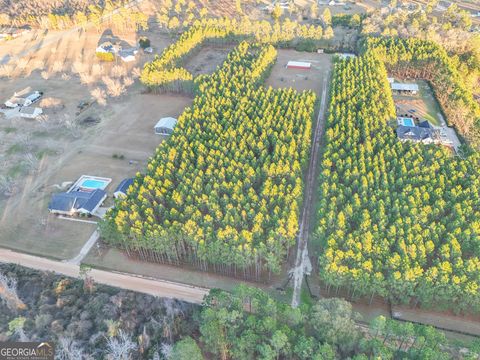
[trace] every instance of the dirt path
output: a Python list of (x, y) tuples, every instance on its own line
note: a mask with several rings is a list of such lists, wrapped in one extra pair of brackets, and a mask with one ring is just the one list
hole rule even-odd
[(297, 249), (295, 265), (291, 271), (293, 282), (293, 292), (291, 305), (295, 308), (299, 306), (300, 302), (300, 298), (303, 279), (305, 273), (311, 273), (311, 263), (308, 254), (308, 238), (310, 227), (311, 212), (314, 207), (313, 202), (315, 187), (315, 178), (321, 141), (325, 130), (326, 103), (327, 97), (330, 71), (328, 71), (323, 81), (321, 98), (319, 111), (313, 140), (305, 190), (304, 206), (300, 223), (297, 244)]
[[(116, 272), (110, 272), (96, 269), (92, 269), (88, 274), (95, 282), (124, 289), (143, 293), (155, 296), (176, 299), (187, 302), (201, 304), (204, 297), (208, 293), (209, 289), (192, 286), (173, 282), (165, 281)], [(74, 264), (52, 260), (4, 249), (0, 249), (0, 262), (13, 263), (23, 266), (42, 271), (52, 271), (56, 273), (76, 278), (80, 278), (80, 267)]]

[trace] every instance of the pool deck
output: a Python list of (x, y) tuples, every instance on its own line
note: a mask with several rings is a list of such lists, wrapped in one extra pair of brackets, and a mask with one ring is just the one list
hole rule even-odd
[(90, 188), (91, 187), (86, 187), (87, 189), (92, 190), (98, 189), (103, 190), (112, 182), (111, 178), (98, 177), (89, 175), (83, 175), (66, 191), (69, 192), (80, 190), (85, 188), (82, 184), (87, 181), (90, 180), (97, 182), (102, 182), (104, 185), (100, 187)]

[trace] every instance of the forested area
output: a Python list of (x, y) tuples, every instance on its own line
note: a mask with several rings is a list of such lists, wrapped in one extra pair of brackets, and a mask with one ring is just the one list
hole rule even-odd
[[(113, 0), (84, 0), (62, 1), (64, 0), (46, 1), (29, 0), (18, 2), (19, 1), (0, 0), (0, 25), (22, 26), (29, 25), (35, 28), (39, 28), (53, 30), (61, 30), (68, 29), (74, 26), (84, 26), (89, 22), (98, 27), (102, 21), (106, 21), (117, 30), (121, 31), (127, 29), (146, 28), (148, 17), (143, 13), (132, 8), (121, 8), (118, 12), (112, 13), (117, 8), (129, 2), (127, 1)], [(102, 18), (108, 15), (108, 19)]]
[(278, 272), (289, 248), (295, 243), (303, 189), (302, 172), (307, 162), (310, 145), (311, 127), (316, 97), (310, 90), (300, 93), (290, 88), (276, 90), (260, 86), (276, 58), (276, 51), (271, 45), (259, 46), (242, 42), (227, 58), (224, 64), (212, 75), (199, 76), (195, 81), (196, 95), (192, 107), (186, 109), (179, 119), (173, 134), (159, 146), (144, 175), (138, 175), (126, 199), (119, 201), (107, 216), (107, 221), (102, 224), (102, 236), (111, 244), (123, 247), (129, 253), (146, 260), (178, 264), (186, 262), (197, 268), (256, 279), (266, 272)]
[[(480, 311), (480, 298), (478, 288), (480, 281), (480, 193), (480, 156), (478, 152), (466, 152), (464, 158), (454, 157), (444, 148), (399, 142), (387, 122), (395, 117), (395, 109), (383, 60), (394, 61), (397, 55), (395, 46), (387, 57), (384, 52), (368, 50), (361, 56), (352, 60), (336, 62), (334, 69), (326, 134), (326, 143), (320, 173), (317, 239), (322, 245), (320, 260), (320, 275), (329, 288), (343, 286), (348, 288), (350, 297), (381, 295), (395, 302), (447, 307), (459, 311)], [(403, 45), (411, 42), (377, 39), (366, 43), (372, 45), (393, 41), (408, 54)], [(430, 56), (422, 52), (416, 56), (426, 56)]]
[(397, 1), (393, 0), (390, 6), (374, 12), (362, 20), (362, 34), (368, 36), (386, 36), (399, 37), (404, 39), (413, 38), (434, 42), (445, 48), (448, 54), (450, 68), (454, 66), (460, 74), (463, 85), (476, 95), (480, 95), (480, 35), (477, 31), (473, 31), (471, 14), (459, 8), (456, 4), (452, 4), (441, 15), (434, 12), (439, 0), (430, 0), (426, 6), (417, 5), (416, 9), (406, 9), (398, 6)]
[(474, 98), (472, 93), (465, 85), (452, 59), (442, 47), (434, 42), (421, 40), (413, 38), (406, 39), (394, 38), (379, 38), (367, 37), (360, 46), (363, 52), (374, 52), (386, 64), (389, 74), (404, 78), (418, 78), (428, 80), (433, 87), (436, 97), (440, 104), (449, 124), (455, 127), (460, 134), (468, 140), (470, 144), (478, 148), (480, 147), (480, 105)]
[(302, 25), (287, 19), (282, 22), (271, 23), (267, 21), (250, 21), (248, 17), (244, 17), (240, 20), (223, 18), (197, 20), (192, 27), (183, 33), (177, 41), (165, 49), (161, 56), (157, 56), (152, 62), (145, 64), (141, 76), (142, 83), (152, 89), (158, 89), (170, 91), (183, 91), (191, 89), (193, 77), (187, 70), (179, 66), (182, 60), (193, 50), (208, 41), (218, 43), (230, 43), (248, 38), (252, 38), (259, 43), (269, 43), (286, 46), (295, 39), (310, 40), (321, 40), (323, 31), (321, 26)]
[[(0, 341), (55, 341), (56, 359), (63, 360), (88, 360), (95, 359), (116, 360), (139, 359), (167, 359), (162, 353), (169, 354), (176, 341), (195, 332), (197, 325), (191, 320), (199, 308), (193, 305), (173, 300), (162, 299), (147, 295), (96, 284), (91, 280), (86, 271), (82, 280), (32, 270), (14, 265), (0, 264)], [(17, 303), (12, 302), (11, 298), (18, 298)]]
[[(385, 359), (475, 359), (479, 344), (473, 342), (460, 358), (458, 348), (446, 341), (445, 335), (431, 327), (399, 322), (379, 316), (368, 325), (359, 325), (355, 322), (360, 319), (348, 302), (340, 299), (322, 299), (295, 309), (273, 298), (259, 289), (239, 286), (230, 293), (212, 289), (202, 307), (118, 289), (94, 283), (85, 271), (81, 280), (27, 269), (14, 265), (0, 265), (0, 302), (0, 341), (51, 341), (55, 342), (56, 360), (89, 360), (94, 359), (117, 360), (141, 359), (158, 360), (200, 360), (204, 359), (241, 360), (282, 360)], [(11, 302), (12, 298), (18, 298), (17, 303)]]

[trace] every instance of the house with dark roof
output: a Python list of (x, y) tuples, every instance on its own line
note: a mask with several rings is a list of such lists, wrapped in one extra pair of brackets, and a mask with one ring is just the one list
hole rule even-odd
[(420, 142), (424, 144), (430, 144), (435, 142), (435, 134), (433, 130), (429, 128), (427, 128), (416, 126), (414, 127), (402, 125), (397, 127), (396, 132), (398, 139), (402, 141), (407, 141)]
[(422, 128), (433, 129), (433, 127), (428, 120), (423, 120), (425, 121), (422, 121), (417, 125)]
[(129, 178), (122, 180), (120, 183), (117, 187), (113, 195), (114, 195), (115, 198), (127, 197), (127, 192), (130, 187), (133, 183), (134, 182), (134, 178)]
[(97, 210), (107, 197), (107, 193), (104, 190), (98, 189), (91, 191), (73, 191), (54, 194), (48, 206), (49, 211), (52, 213), (62, 215), (70, 215), (79, 214), (94, 215)]

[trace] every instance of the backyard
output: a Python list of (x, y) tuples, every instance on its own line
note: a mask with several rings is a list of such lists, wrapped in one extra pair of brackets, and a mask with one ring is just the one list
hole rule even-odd
[(415, 82), (419, 87), (419, 94), (415, 95), (395, 95), (393, 96), (397, 111), (398, 116), (406, 116), (411, 117), (417, 120), (427, 120), (432, 124), (436, 126), (441, 126), (444, 122), (440, 107), (434, 96), (432, 89), (426, 81), (422, 80), (416, 80)]

